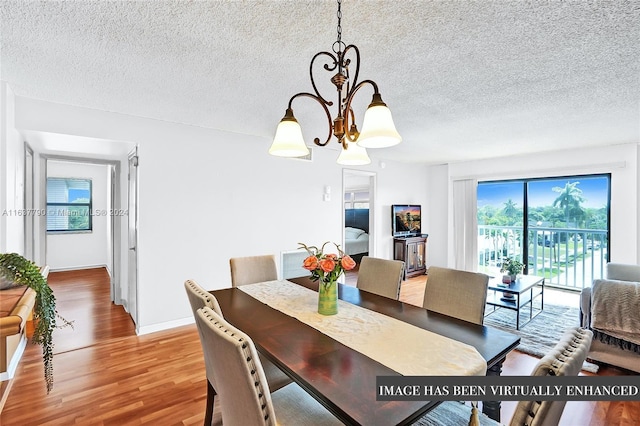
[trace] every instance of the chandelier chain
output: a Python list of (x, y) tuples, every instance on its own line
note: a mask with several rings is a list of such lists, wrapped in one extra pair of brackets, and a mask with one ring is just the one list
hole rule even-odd
[(342, 32), (341, 21), (342, 16), (341, 7), (341, 0), (337, 0), (338, 5), (337, 14), (338, 21), (337, 30), (337, 38), (338, 44), (341, 44), (341, 36)]
[(333, 52), (340, 56), (340, 54), (343, 50), (345, 46), (341, 39), (342, 32), (341, 21), (342, 16), (341, 7), (341, 0), (337, 0), (338, 7), (337, 10), (337, 16), (338, 20), (337, 29), (337, 39), (334, 43), (332, 47)]

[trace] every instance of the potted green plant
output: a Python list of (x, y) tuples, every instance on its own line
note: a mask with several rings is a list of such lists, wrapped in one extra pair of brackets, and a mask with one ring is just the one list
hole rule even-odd
[(503, 277), (503, 282), (508, 283), (516, 281), (517, 275), (523, 272), (524, 264), (517, 260), (508, 257), (503, 260), (500, 272), (506, 273)]
[[(34, 263), (16, 253), (1, 253), (0, 258), (0, 277), (13, 282), (18, 285), (24, 285), (34, 290), (36, 294), (36, 298), (33, 312), (34, 328), (32, 339), (32, 343), (42, 345), (44, 369), (44, 376), (48, 394), (53, 389), (53, 329), (74, 325), (59, 315), (56, 309), (56, 299), (45, 278), (40, 272), (40, 268)], [(58, 319), (62, 321), (62, 326), (57, 324)]]

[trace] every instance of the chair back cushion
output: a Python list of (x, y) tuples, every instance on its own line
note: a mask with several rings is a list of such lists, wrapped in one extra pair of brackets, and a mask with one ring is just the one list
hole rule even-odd
[(277, 280), (277, 268), (274, 255), (263, 255), (261, 256), (255, 256), (232, 258), (230, 260), (231, 279), (233, 287), (267, 281)]
[(205, 362), (210, 365), (216, 380), (216, 390), (221, 399), (222, 422), (226, 426), (267, 425), (275, 425), (276, 421), (271, 397), (262, 366), (253, 342), (247, 335), (227, 322), (210, 308), (205, 307), (197, 311), (196, 320), (201, 336)]
[(640, 265), (625, 264), (615, 263), (608, 263), (605, 267), (605, 275), (606, 279), (613, 280), (625, 281), (640, 282)]
[[(589, 351), (593, 335), (590, 330), (582, 328), (568, 329), (561, 339), (551, 351), (538, 362), (531, 375), (536, 376), (577, 376), (580, 371)], [(527, 425), (532, 426), (541, 425), (557, 425), (565, 407), (566, 401), (519, 401), (514, 413), (510, 425)]]
[(184, 284), (192, 310), (195, 319), (197, 309), (208, 307), (214, 310), (219, 316), (223, 316), (221, 309), (215, 296), (205, 290), (194, 281), (192, 280), (187, 280)]
[(397, 260), (392, 260), (382, 259), (365, 256), (362, 259), (358, 272), (358, 276), (356, 286), (360, 289), (386, 297), (397, 300), (399, 299), (400, 288), (402, 280), (404, 268), (404, 262)]
[(477, 324), (483, 325), (489, 277), (485, 274), (431, 266), (428, 270), (428, 275), (423, 304), (426, 309)]

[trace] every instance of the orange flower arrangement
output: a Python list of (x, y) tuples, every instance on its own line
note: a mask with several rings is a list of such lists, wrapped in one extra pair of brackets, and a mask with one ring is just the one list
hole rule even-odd
[(303, 262), (303, 267), (311, 272), (311, 277), (313, 281), (320, 281), (325, 284), (336, 282), (343, 271), (352, 270), (356, 265), (355, 261), (341, 250), (339, 245), (332, 243), (337, 247), (338, 254), (332, 253), (324, 254), (325, 246), (330, 242), (325, 242), (320, 249), (314, 246), (308, 246), (302, 243), (298, 243), (310, 254)]

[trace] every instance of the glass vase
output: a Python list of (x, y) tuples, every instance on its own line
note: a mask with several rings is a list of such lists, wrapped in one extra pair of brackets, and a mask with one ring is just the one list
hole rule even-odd
[(318, 313), (325, 315), (333, 315), (337, 314), (338, 310), (338, 294), (337, 285), (336, 281), (332, 281), (326, 282), (320, 281), (318, 291), (319, 295), (318, 302)]

